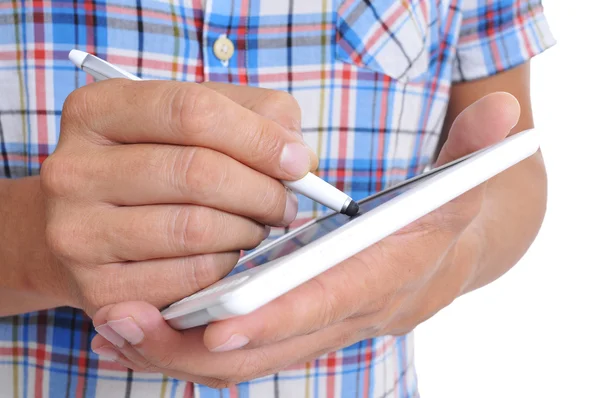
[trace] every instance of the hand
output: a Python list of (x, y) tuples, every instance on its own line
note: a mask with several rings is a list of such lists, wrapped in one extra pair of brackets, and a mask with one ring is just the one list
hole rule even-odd
[[(305, 362), (365, 339), (383, 335), (403, 335), (450, 303), (463, 292), (473, 276), (482, 245), (478, 229), (473, 227), (482, 206), (487, 184), (482, 184), (377, 244), (248, 315), (217, 322), (204, 327), (180, 331), (173, 330), (165, 323), (157, 309), (144, 302), (126, 302), (102, 308), (93, 319), (99, 334), (92, 342), (93, 350), (134, 370), (161, 372), (175, 378), (188, 380), (214, 387), (223, 387), (276, 372), (290, 365)], [(519, 103), (509, 94), (497, 93), (483, 98), (464, 111), (455, 121), (439, 157), (438, 166), (495, 143), (506, 137), (519, 118)]]
[(57, 279), (66, 281), (57, 293), (67, 305), (82, 308), (92, 316), (100, 306), (127, 300), (143, 300), (160, 307), (193, 293), (225, 276), (237, 262), (240, 250), (254, 248), (268, 235), (269, 226), (283, 226), (293, 221), (297, 212), (297, 199), (278, 181), (299, 179), (316, 166), (316, 156), (303, 142), (298, 129), (300, 113), (298, 105), (289, 94), (269, 90), (216, 84), (200, 84), (153, 81), (133, 82), (120, 79), (96, 83), (76, 90), (66, 99), (61, 120), (61, 135), (56, 151), (42, 164), (41, 177), (47, 212), (46, 236), (48, 247), (56, 259)]

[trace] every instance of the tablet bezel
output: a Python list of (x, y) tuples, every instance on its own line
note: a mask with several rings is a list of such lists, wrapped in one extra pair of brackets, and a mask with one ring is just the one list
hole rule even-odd
[[(255, 310), (304, 282), (329, 269), (430, 212), (535, 153), (539, 148), (539, 132), (532, 129), (515, 134), (497, 144), (480, 150), (452, 162), (390, 187), (361, 201), (363, 202), (431, 176), (421, 184), (368, 211), (369, 212), (281, 258), (227, 277), (208, 287), (171, 305), (163, 311), (163, 316), (173, 328), (182, 329), (201, 325), (212, 321), (246, 314)], [(270, 248), (287, 240), (319, 221), (331, 216), (330, 212), (275, 240), (240, 260), (239, 264), (263, 253)], [(393, 219), (389, 217), (388, 211), (395, 211)], [(406, 210), (413, 207), (420, 210)], [(361, 225), (366, 231), (359, 231)], [(351, 240), (351, 245), (344, 244)], [(338, 254), (340, 250), (346, 254)]]

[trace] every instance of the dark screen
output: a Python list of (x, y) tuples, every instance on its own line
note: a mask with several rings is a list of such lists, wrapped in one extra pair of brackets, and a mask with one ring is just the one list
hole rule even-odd
[(246, 269), (255, 267), (287, 255), (346, 224), (350, 223), (355, 219), (360, 217), (366, 214), (373, 209), (390, 200), (399, 196), (413, 188), (419, 183), (423, 182), (430, 179), (441, 171), (450, 165), (446, 165), (387, 189), (381, 192), (366, 198), (359, 202), (360, 210), (356, 216), (350, 217), (340, 213), (332, 213), (302, 227), (295, 231), (289, 233), (270, 244), (258, 249), (242, 258), (235, 270), (234, 273), (240, 272)]

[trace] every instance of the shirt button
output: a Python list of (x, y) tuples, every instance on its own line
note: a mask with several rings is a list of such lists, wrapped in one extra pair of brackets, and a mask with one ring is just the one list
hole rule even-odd
[(223, 62), (227, 62), (233, 55), (234, 51), (234, 46), (232, 41), (224, 35), (222, 35), (214, 42), (213, 49), (214, 53), (217, 58)]

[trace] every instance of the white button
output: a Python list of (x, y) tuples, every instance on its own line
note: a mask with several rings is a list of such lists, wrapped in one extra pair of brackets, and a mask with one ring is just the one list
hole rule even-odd
[(215, 42), (213, 46), (213, 50), (216, 57), (221, 61), (226, 62), (233, 56), (234, 50), (234, 46), (232, 41), (224, 35), (221, 35)]

